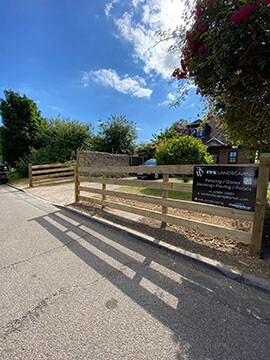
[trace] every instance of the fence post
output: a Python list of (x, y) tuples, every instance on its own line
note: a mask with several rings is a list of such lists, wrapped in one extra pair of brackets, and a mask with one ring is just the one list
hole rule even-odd
[[(164, 189), (162, 191), (162, 199), (168, 199), (168, 190)], [(168, 174), (163, 174), (163, 184), (168, 183), (169, 179), (169, 174), (167, 173)], [(168, 209), (168, 207), (166, 206), (162, 206), (162, 215), (167, 215)], [(161, 223), (161, 228), (166, 228), (167, 224), (167, 222), (163, 221)]]
[(260, 162), (256, 198), (255, 210), (253, 226), (251, 243), (250, 248), (250, 256), (261, 257), (262, 240), (263, 230), (264, 223), (265, 209), (267, 202), (267, 190), (269, 178), (269, 174), (270, 156), (269, 154), (261, 154), (260, 158)]
[(78, 165), (77, 161), (75, 164), (74, 181), (75, 197), (75, 202), (78, 202), (79, 200), (79, 184), (80, 186), (79, 180)]
[[(102, 185), (102, 201), (106, 201), (106, 193), (105, 195), (106, 189), (106, 183), (103, 182)], [(107, 179), (106, 178), (106, 173), (103, 173), (102, 176), (103, 180)], [(102, 209), (106, 208), (105, 207), (105, 205), (102, 205)]]
[(29, 183), (29, 187), (33, 187), (33, 183), (32, 170), (32, 165), (30, 162), (28, 165), (28, 169)]

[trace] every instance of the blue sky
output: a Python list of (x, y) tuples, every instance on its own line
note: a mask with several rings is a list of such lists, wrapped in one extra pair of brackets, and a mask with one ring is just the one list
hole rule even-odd
[(59, 117), (93, 124), (96, 131), (99, 118), (105, 121), (111, 115), (123, 115), (136, 123), (138, 131), (138, 142), (150, 140), (153, 134), (182, 118), (191, 121), (196, 120), (201, 105), (193, 87), (189, 92), (189, 96), (179, 108), (171, 108), (167, 105), (175, 99), (177, 82), (171, 80), (171, 73), (178, 64), (179, 58), (168, 53), (169, 43), (156, 44), (155, 30), (174, 28), (180, 23), (183, 10), (182, 0), (33, 0), (0, 0), (0, 18), (1, 40), (0, 63), (1, 74), (0, 79), (0, 97), (4, 97), (3, 90), (10, 89), (24, 93), (36, 102), (43, 116), (49, 118)]

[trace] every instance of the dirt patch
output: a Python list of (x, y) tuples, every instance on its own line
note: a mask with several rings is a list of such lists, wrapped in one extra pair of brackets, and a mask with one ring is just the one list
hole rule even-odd
[[(112, 222), (129, 228), (153, 237), (159, 241), (163, 241), (191, 252), (196, 253), (221, 262), (227, 265), (236, 267), (240, 270), (263, 276), (270, 277), (270, 258), (266, 259), (257, 259), (249, 256), (249, 246), (237, 242), (229, 238), (202, 233), (177, 225), (167, 225), (166, 229), (161, 229), (159, 221), (154, 220), (144, 217), (136, 217), (136, 220), (122, 216), (120, 211), (108, 209), (103, 210), (99, 207), (82, 202), (70, 205), (71, 206), (92, 216), (103, 218)], [(205, 222), (209, 222), (235, 229), (246, 231), (250, 231), (251, 223), (247, 222), (223, 218), (206, 214), (193, 213), (189, 211), (175, 209), (169, 213), (189, 219), (193, 219)], [(270, 234), (270, 210), (268, 209), (269, 220), (265, 227), (265, 236)], [(160, 207), (144, 203), (143, 208), (150, 208), (154, 211), (160, 211)], [(120, 201), (126, 204), (141, 207), (136, 202), (128, 200)]]

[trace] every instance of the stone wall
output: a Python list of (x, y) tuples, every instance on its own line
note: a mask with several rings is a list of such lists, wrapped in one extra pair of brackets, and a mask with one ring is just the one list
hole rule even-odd
[(123, 155), (106, 153), (102, 152), (84, 151), (78, 151), (77, 154), (77, 161), (79, 165), (79, 166), (86, 167), (112, 166), (129, 166), (129, 155)]

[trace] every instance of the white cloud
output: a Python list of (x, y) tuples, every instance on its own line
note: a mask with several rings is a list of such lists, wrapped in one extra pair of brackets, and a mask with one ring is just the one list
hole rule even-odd
[[(157, 43), (158, 40), (156, 34), (157, 31), (162, 30), (174, 29), (182, 24), (182, 14), (184, 10), (184, 0), (129, 0), (130, 8), (119, 16), (113, 19), (118, 31), (118, 36), (131, 43), (133, 47), (133, 54), (134, 60), (141, 60), (143, 64), (143, 70), (147, 75), (157, 74), (166, 79), (170, 77), (174, 69), (179, 63), (179, 57), (175, 55), (169, 54), (168, 49), (173, 44), (173, 40)], [(118, 5), (120, 6), (120, 1)]]
[(161, 103), (158, 104), (159, 106), (164, 105), (168, 106), (170, 105), (177, 100), (177, 95), (170, 92), (167, 96), (166, 100)]
[(90, 79), (97, 83), (101, 85), (106, 87), (110, 87), (121, 93), (128, 94), (137, 97), (141, 98), (145, 97), (148, 98), (152, 95), (152, 90), (143, 86), (147, 85), (146, 84), (145, 80), (139, 76), (131, 77), (127, 75), (121, 78), (116, 72), (115, 70), (109, 69), (99, 69), (101, 70), (87, 72), (83, 72), (82, 77), (82, 83), (84, 87), (88, 86)]
[(90, 77), (88, 72), (83, 71), (82, 74), (81, 82), (83, 87), (87, 87), (88, 86), (90, 81)]
[(132, 5), (136, 8), (139, 3), (143, 3), (145, 1), (143, 0), (132, 0)]
[(118, 0), (112, 0), (112, 1), (106, 4), (104, 10), (106, 17), (109, 17), (111, 14), (111, 12), (115, 4), (116, 4), (120, 1)]

